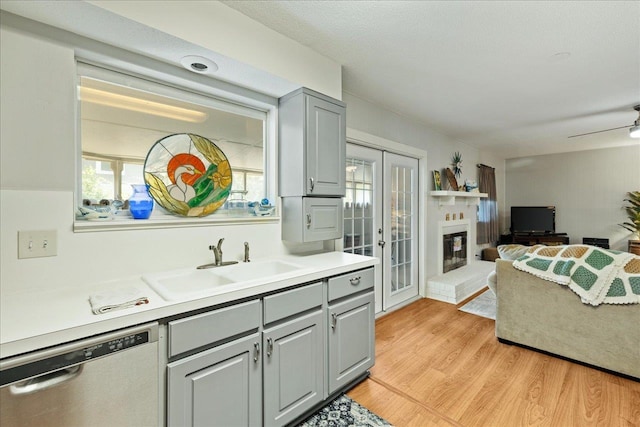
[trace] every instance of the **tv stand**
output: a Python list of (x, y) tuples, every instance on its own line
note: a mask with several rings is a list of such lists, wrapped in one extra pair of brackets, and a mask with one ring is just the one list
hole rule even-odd
[(516, 233), (511, 235), (511, 243), (521, 244), (530, 246), (538, 244), (543, 244), (548, 246), (559, 245), (569, 245), (569, 236), (565, 233)]

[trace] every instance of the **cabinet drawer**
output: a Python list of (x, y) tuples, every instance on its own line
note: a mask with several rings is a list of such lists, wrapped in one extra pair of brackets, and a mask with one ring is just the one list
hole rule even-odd
[(367, 289), (374, 287), (374, 268), (372, 267), (366, 269), (352, 272), (339, 276), (328, 279), (328, 299), (331, 301)]
[(264, 298), (264, 323), (267, 324), (322, 305), (323, 298), (322, 283), (319, 282), (314, 284), (309, 285), (272, 295)]
[(178, 320), (172, 321), (168, 323), (169, 339), (168, 353), (171, 357), (199, 347), (220, 341), (242, 333), (258, 329), (260, 322), (260, 300), (255, 300)]

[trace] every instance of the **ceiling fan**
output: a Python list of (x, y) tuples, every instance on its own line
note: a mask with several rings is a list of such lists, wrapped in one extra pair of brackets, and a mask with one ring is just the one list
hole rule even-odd
[(580, 134), (572, 135), (567, 138), (571, 138), (589, 135), (599, 133), (620, 129), (625, 128), (631, 126), (629, 129), (629, 134), (631, 138), (640, 138), (640, 104), (633, 107), (636, 112), (638, 112), (638, 117), (633, 124), (619, 127), (601, 130)]

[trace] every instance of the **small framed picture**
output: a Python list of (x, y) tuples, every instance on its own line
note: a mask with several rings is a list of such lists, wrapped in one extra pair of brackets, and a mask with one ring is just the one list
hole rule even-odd
[(442, 190), (442, 186), (441, 179), (440, 171), (436, 170), (433, 171), (434, 187), (436, 191), (438, 191)]

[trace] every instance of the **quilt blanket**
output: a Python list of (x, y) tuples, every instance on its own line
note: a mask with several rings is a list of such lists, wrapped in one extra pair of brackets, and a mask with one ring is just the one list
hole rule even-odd
[(604, 249), (588, 245), (546, 246), (537, 245), (533, 247), (524, 255), (514, 261), (513, 266), (517, 269), (534, 275), (543, 279), (567, 286), (581, 297), (583, 303), (595, 306), (602, 304), (627, 304), (640, 303), (640, 257), (630, 253)]

